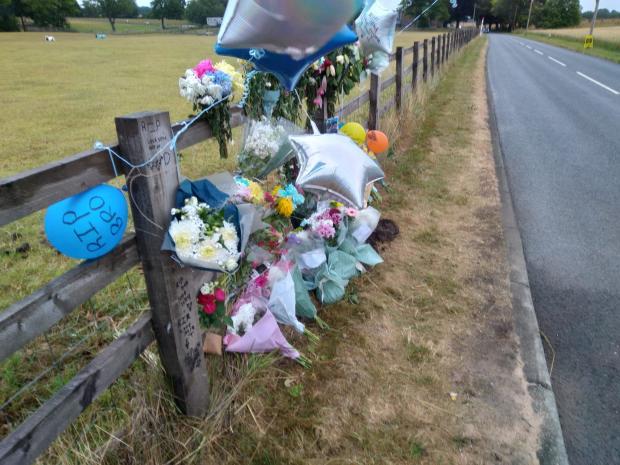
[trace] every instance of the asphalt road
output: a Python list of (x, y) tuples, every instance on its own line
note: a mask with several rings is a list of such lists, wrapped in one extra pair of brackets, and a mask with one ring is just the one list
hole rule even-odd
[[(518, 223), (521, 232), (533, 299), (541, 330), (548, 338), (555, 353), (552, 381), (571, 465), (620, 465), (620, 65), (514, 36), (490, 34), (487, 73), (495, 107), (500, 141)], [(546, 343), (547, 364), (551, 366), (552, 352)]]

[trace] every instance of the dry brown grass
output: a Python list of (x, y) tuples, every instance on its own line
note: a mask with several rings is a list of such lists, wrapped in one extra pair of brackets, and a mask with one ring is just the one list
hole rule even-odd
[(358, 306), (346, 301), (323, 309), (321, 316), (330, 326), (317, 347), (304, 347), (300, 339), (292, 338), (315, 362), (309, 371), (272, 357), (238, 357), (229, 355), (209, 362), (215, 381), (212, 409), (205, 422), (177, 416), (159, 372), (151, 369), (149, 382), (132, 381), (135, 392), (125, 427), (112, 436), (99, 432), (98, 442), (80, 433), (80, 426), (92, 431), (89, 424), (78, 424), (56, 444), (42, 463), (81, 464), (390, 464), (444, 464), (535, 463), (537, 425), (525, 390), (512, 323), (502, 236), (499, 224), (499, 203), (487, 123), (484, 87), (484, 40), (475, 41), (441, 81), (418, 93), (399, 117), (390, 114), (382, 123), (397, 150), (394, 157), (382, 160), (391, 184), (381, 211), (400, 225), (400, 237), (381, 251), (386, 263), (351, 284), (350, 293), (360, 296)]

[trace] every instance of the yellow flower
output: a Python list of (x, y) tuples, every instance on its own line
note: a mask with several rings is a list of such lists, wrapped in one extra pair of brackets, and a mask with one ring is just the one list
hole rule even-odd
[(275, 208), (277, 213), (285, 217), (289, 217), (293, 214), (294, 208), (293, 203), (291, 199), (287, 197), (284, 197), (279, 199), (277, 203)]
[(277, 197), (279, 192), (282, 188), (279, 184), (278, 186), (274, 187), (274, 189), (272, 191), (272, 195), (273, 197)]
[(218, 70), (230, 75), (233, 85), (234, 102), (238, 102), (241, 98), (244, 92), (244, 80), (242, 74), (239, 72), (231, 65), (225, 61), (221, 61), (213, 66)]
[(262, 187), (257, 183), (253, 181), (251, 181), (248, 187), (249, 187), (253, 200), (253, 201), (258, 202), (260, 203), (264, 197), (264, 193)]

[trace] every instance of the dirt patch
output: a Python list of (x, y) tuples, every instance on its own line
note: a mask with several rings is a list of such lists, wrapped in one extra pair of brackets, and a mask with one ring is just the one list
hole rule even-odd
[(382, 245), (391, 242), (399, 235), (400, 231), (399, 227), (393, 220), (387, 219), (381, 219), (378, 224), (377, 227), (370, 237), (369, 236), (368, 243), (370, 244), (375, 248), (382, 248)]

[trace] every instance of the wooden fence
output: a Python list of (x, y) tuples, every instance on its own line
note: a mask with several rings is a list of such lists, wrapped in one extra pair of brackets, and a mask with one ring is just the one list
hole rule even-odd
[[(207, 370), (202, 351), (202, 336), (198, 322), (195, 293), (202, 283), (211, 279), (209, 273), (178, 266), (159, 250), (165, 233), (156, 225), (167, 224), (178, 184), (177, 158), (171, 149), (165, 149), (172, 137), (184, 127), (184, 123), (171, 125), (168, 112), (145, 112), (115, 118), (118, 142), (111, 147), (134, 165), (145, 163), (156, 153), (163, 151), (140, 170), (131, 172), (120, 162), (111, 160), (107, 150), (91, 150), (0, 180), (0, 227), (47, 207), (58, 201), (115, 178), (117, 173), (124, 173), (132, 196), (131, 208), (136, 232), (127, 235), (115, 250), (98, 260), (86, 261), (0, 313), (0, 362), (53, 326), (98, 292), (135, 266), (142, 264), (150, 307), (127, 331), (102, 351), (70, 381), (19, 426), (0, 442), (0, 465), (26, 465), (31, 463), (100, 395), (128, 368), (153, 341), (157, 340), (160, 356), (180, 409), (188, 415), (199, 417), (206, 413), (209, 401)], [(475, 29), (463, 29), (433, 37), (429, 53), (428, 40), (424, 40), (420, 58), (420, 43), (415, 42), (411, 48), (399, 47), (391, 59), (396, 62), (396, 73), (382, 82), (378, 76), (372, 76), (370, 89), (345, 105), (340, 113), (347, 116), (369, 102), (368, 128), (377, 128), (381, 115), (393, 107), (401, 108), (405, 91), (415, 91), (421, 63), (423, 81), (436, 74), (451, 55), (476, 36)], [(182, 133), (177, 142), (177, 149), (182, 150), (211, 137), (211, 129), (201, 120)], [(381, 92), (395, 84), (395, 98), (385, 105), (380, 104)], [(239, 108), (232, 110), (232, 127), (243, 125), (244, 117)], [(404, 58), (413, 53), (413, 64), (404, 67)], [(409, 84), (404, 80), (411, 74)]]

